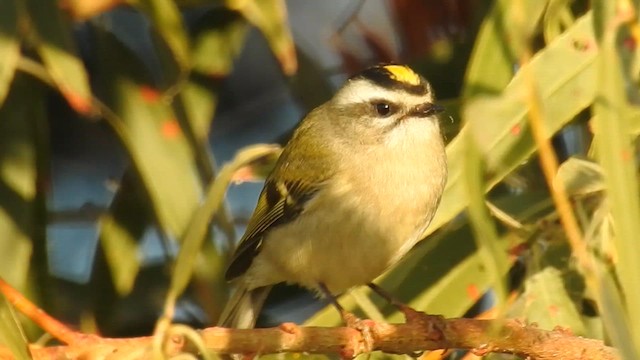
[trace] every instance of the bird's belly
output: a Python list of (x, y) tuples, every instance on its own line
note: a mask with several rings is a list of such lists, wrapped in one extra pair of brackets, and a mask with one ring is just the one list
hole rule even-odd
[(391, 265), (391, 261), (402, 245), (400, 242), (382, 238), (382, 234), (377, 234), (366, 227), (369, 225), (352, 218), (348, 224), (315, 221), (311, 223), (302, 221), (294, 226), (284, 228), (280, 231), (274, 231), (264, 243), (264, 247), (256, 259), (258, 261), (268, 262), (274, 274), (279, 274), (280, 280), (298, 284), (311, 289), (317, 288), (318, 283), (322, 283), (333, 293), (340, 293), (354, 286), (365, 284), (371, 281)]
[[(368, 204), (360, 202), (354, 203), (344, 202), (344, 199), (328, 204), (315, 204), (309, 211), (294, 222), (272, 230), (264, 240), (262, 249), (256, 258), (248, 274), (256, 287), (284, 281), (297, 284), (316, 290), (318, 283), (322, 283), (333, 293), (340, 293), (352, 287), (369, 283), (401, 258), (416, 242), (430, 219), (430, 215), (425, 213), (425, 198), (420, 196), (411, 200), (418, 203), (409, 206), (405, 203), (393, 206), (387, 203), (383, 208), (373, 200)], [(323, 213), (320, 217), (314, 209), (322, 209)]]

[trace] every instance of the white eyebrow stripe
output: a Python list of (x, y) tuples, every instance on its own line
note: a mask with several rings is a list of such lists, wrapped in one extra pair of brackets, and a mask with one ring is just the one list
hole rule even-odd
[(400, 102), (414, 104), (419, 104), (433, 101), (433, 97), (432, 94), (420, 95), (415, 95), (400, 91), (395, 91), (381, 87), (365, 80), (352, 80), (347, 84), (335, 95), (335, 99), (338, 104), (348, 104), (366, 102), (378, 99), (385, 99), (396, 103)]

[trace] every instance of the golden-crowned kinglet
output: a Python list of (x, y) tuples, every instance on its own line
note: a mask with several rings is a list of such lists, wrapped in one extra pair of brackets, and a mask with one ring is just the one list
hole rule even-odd
[(282, 282), (295, 283), (328, 296), (341, 293), (355, 286), (367, 284), (401, 259), (421, 238), (434, 215), (445, 186), (447, 175), (446, 155), (437, 115), (444, 109), (435, 104), (433, 90), (427, 81), (405, 65), (382, 65), (369, 68), (350, 78), (332, 99), (313, 110), (302, 120), (265, 183), (253, 215), (226, 272), (226, 279), (235, 281), (237, 288), (221, 316), (220, 326), (243, 328), (252, 327), (272, 285)]

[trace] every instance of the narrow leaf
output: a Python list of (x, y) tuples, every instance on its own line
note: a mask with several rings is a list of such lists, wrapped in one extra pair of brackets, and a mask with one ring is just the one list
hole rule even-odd
[[(613, 218), (615, 236), (614, 241), (617, 254), (616, 273), (619, 279), (626, 313), (629, 319), (640, 319), (640, 283), (636, 280), (640, 270), (640, 263), (637, 259), (637, 238), (640, 233), (640, 204), (637, 175), (637, 163), (635, 159), (635, 146), (629, 133), (629, 117), (624, 115), (628, 109), (626, 89), (628, 85), (625, 81), (619, 55), (616, 49), (616, 40), (620, 26), (615, 3), (601, 0), (594, 2), (595, 23), (600, 42), (601, 52), (598, 63), (597, 94), (594, 106), (597, 143), (597, 160), (602, 166), (611, 214)], [(631, 358), (636, 358), (640, 351), (640, 323), (631, 320), (630, 325), (631, 336), (634, 340), (635, 354), (625, 354)]]
[[(449, 178), (441, 204), (431, 225), (425, 235), (435, 231), (459, 213), (468, 203), (464, 181), (463, 165), (465, 140), (465, 136), (476, 136), (478, 146), (484, 151), (489, 177), (488, 188), (493, 186), (524, 161), (535, 151), (535, 145), (525, 126), (526, 107), (523, 102), (524, 86), (528, 86), (518, 74), (505, 90), (501, 97), (476, 100), (466, 106), (464, 110), (468, 124), (448, 146), (447, 151), (449, 162)], [(545, 117), (549, 122), (546, 126), (552, 135), (593, 101), (595, 94), (595, 63), (597, 52), (594, 41), (590, 14), (586, 14), (576, 22), (574, 26), (535, 56), (529, 65), (539, 81), (539, 89), (546, 113)], [(575, 47), (583, 43), (586, 47)]]
[(574, 158), (570, 158), (561, 165), (554, 181), (562, 182), (568, 194), (575, 195), (585, 195), (604, 190), (604, 181), (601, 167), (597, 164), (590, 161)]
[(42, 59), (47, 70), (61, 93), (66, 99), (70, 106), (80, 113), (87, 114), (92, 113), (91, 92), (86, 71), (82, 62), (78, 56), (71, 35), (71, 27), (60, 9), (56, 0), (26, 0), (28, 11), (37, 33), (37, 50)]
[(110, 206), (109, 212), (99, 217), (99, 237), (106, 261), (109, 267), (115, 289), (121, 295), (128, 295), (133, 288), (140, 266), (139, 244), (145, 232), (153, 222), (152, 209), (149, 205), (142, 181), (129, 169), (124, 175), (117, 192)]
[(552, 267), (548, 267), (525, 280), (525, 290), (521, 300), (521, 316), (525, 315), (528, 322), (538, 324), (542, 329), (551, 330), (558, 326), (569, 329), (577, 335), (585, 335), (585, 328), (577, 308), (568, 294), (563, 281), (562, 274), (559, 270)]
[(0, 59), (3, 59), (0, 63), (0, 106), (1, 106), (8, 92), (20, 54), (20, 47), (17, 35), (17, 31), (18, 11), (14, 0), (0, 2)]
[(44, 115), (43, 97), (38, 85), (25, 76), (19, 74), (14, 81), (9, 94), (0, 110), (0, 276), (19, 290), (25, 288), (33, 246), (33, 238), (40, 225), (36, 204), (37, 190), (37, 169), (38, 155), (36, 145), (36, 121), (42, 120)]
[(263, 33), (276, 57), (279, 61), (283, 70), (286, 75), (291, 75), (297, 71), (297, 62), (295, 48), (293, 40), (287, 20), (286, 3), (282, 0), (225, 0), (226, 4), (230, 8), (240, 12), (249, 22), (255, 26)]
[(231, 162), (223, 166), (215, 180), (208, 188), (204, 202), (194, 215), (181, 242), (182, 244), (177, 259), (167, 297), (167, 304), (174, 303), (178, 297), (186, 288), (192, 275), (194, 266), (213, 217), (223, 204), (227, 188), (231, 181), (234, 173), (240, 168), (253, 161), (280, 151), (280, 147), (276, 145), (254, 145), (240, 150)]
[(0, 344), (9, 348), (16, 360), (24, 360), (32, 358), (28, 348), (28, 342), (14, 310), (12, 306), (2, 294), (0, 294)]
[(148, 14), (156, 30), (172, 52), (175, 61), (183, 72), (189, 68), (189, 46), (188, 39), (182, 19), (182, 17), (176, 3), (170, 0), (137, 0), (131, 2), (137, 6), (144, 12)]

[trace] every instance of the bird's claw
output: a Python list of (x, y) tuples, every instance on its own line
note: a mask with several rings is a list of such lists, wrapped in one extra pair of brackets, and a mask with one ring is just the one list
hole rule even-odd
[(341, 315), (344, 322), (347, 327), (354, 329), (361, 333), (362, 338), (361, 345), (361, 353), (368, 353), (374, 350), (374, 346), (373, 327), (376, 324), (371, 320), (364, 320), (359, 318), (353, 314), (345, 311), (341, 313)]

